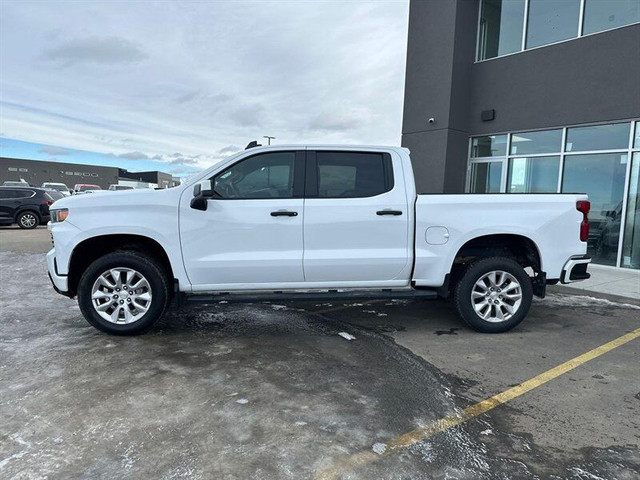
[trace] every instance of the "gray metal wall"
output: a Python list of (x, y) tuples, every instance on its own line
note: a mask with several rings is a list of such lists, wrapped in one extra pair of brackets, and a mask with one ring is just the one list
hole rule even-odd
[[(411, 0), (410, 10), (402, 144), (411, 149), (419, 193), (454, 193), (464, 191), (469, 136), (474, 135), (635, 118), (640, 117), (640, 25), (634, 25), (474, 64), (475, 56), (479, 0), (419, 1)], [(495, 121), (481, 122), (481, 110), (496, 110)], [(432, 125), (427, 122), (431, 117), (436, 119)]]

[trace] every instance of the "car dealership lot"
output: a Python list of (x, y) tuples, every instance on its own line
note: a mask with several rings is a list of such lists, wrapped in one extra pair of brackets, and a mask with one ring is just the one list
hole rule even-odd
[[(545, 300), (536, 302), (524, 323), (508, 334), (482, 335), (465, 328), (448, 305), (438, 302), (304, 303), (200, 306), (170, 313), (149, 335), (131, 338), (111, 337), (97, 332), (83, 320), (75, 301), (59, 296), (49, 286), (43, 253), (51, 246), (47, 230), (41, 227), (30, 232), (0, 227), (0, 318), (0, 474), (3, 478), (74, 477), (233, 478), (576, 478), (636, 478), (640, 469), (640, 339), (632, 340), (457, 427), (418, 436), (411, 446), (388, 453), (400, 436), (451, 415), (640, 327), (639, 309), (605, 301), (555, 293)], [(339, 332), (354, 334), (355, 341), (344, 340)]]

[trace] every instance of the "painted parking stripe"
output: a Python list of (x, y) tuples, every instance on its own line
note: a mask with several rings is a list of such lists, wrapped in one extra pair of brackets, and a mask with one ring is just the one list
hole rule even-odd
[(380, 454), (370, 451), (363, 451), (337, 461), (330, 467), (320, 471), (316, 475), (317, 479), (325, 480), (337, 478), (346, 472), (354, 470), (363, 465), (370, 464), (382, 458), (400, 450), (409, 447), (476, 417), (512, 400), (590, 361), (631, 341), (640, 337), (640, 327), (624, 335), (559, 365), (518, 385), (468, 407), (458, 414), (450, 415), (432, 422), (427, 425), (401, 435), (387, 442), (385, 451)]

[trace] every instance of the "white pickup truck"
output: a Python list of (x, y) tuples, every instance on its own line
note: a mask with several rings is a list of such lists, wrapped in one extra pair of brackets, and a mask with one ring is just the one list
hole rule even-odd
[(82, 315), (96, 328), (112, 334), (137, 334), (149, 330), (173, 302), (263, 301), (267, 300), (443, 297), (451, 299), (463, 321), (482, 332), (504, 332), (516, 326), (527, 314), (534, 294), (543, 298), (547, 284), (566, 283), (589, 278), (587, 248), (589, 202), (585, 194), (465, 194), (417, 195), (409, 151), (395, 147), (309, 146), (252, 147), (225, 160), (175, 188), (164, 190), (132, 190), (103, 195), (86, 195), (60, 199), (51, 210), (50, 230), (55, 244), (47, 256), (49, 274), (57, 292), (70, 297), (77, 296)]

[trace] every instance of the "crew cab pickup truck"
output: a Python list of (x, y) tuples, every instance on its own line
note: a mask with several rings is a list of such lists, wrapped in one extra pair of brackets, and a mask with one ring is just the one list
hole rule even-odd
[(543, 298), (547, 284), (571, 282), (589, 278), (587, 248), (589, 202), (585, 194), (417, 194), (409, 151), (396, 147), (310, 146), (275, 146), (250, 148), (215, 165), (177, 187), (165, 190), (132, 190), (103, 195), (83, 195), (61, 199), (52, 207), (49, 227), (55, 245), (47, 255), (48, 270), (55, 289), (64, 296), (77, 297), (83, 315), (94, 327), (112, 334), (138, 334), (149, 330), (171, 305), (195, 300), (214, 305), (220, 301), (249, 301), (311, 299), (400, 298), (449, 298), (466, 324), (482, 332), (505, 332), (521, 322), (530, 308), (533, 294)]

